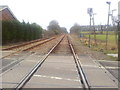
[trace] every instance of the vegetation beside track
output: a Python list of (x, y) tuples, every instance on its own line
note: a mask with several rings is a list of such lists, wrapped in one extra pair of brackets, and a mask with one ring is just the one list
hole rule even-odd
[[(116, 39), (115, 35), (108, 35), (108, 42), (116, 44), (116, 42), (115, 37)], [(99, 40), (106, 41), (106, 35), (104, 34), (100, 34), (102, 35), (96, 35), (96, 39)], [(91, 38), (94, 39), (94, 35), (90, 35)], [(85, 37), (89, 37), (89, 35), (85, 35)]]
[[(108, 39), (108, 44), (107, 49), (108, 47), (107, 51), (105, 46), (106, 44), (106, 36), (107, 35), (103, 34), (96, 35), (96, 41), (97, 45), (95, 45), (94, 36), (95, 35), (90, 35), (91, 39), (91, 46), (94, 50), (101, 51), (105, 53), (118, 53), (118, 49), (117, 44), (118, 46), (116, 39), (116, 34), (115, 36), (114, 32), (109, 32)], [(88, 41), (89, 35), (84, 35), (86, 36), (80, 39), (84, 41), (87, 46), (88, 44), (89, 39)], [(104, 33), (105, 33), (105, 32), (104, 31)]]
[[(108, 31), (108, 35), (107, 46), (106, 43), (106, 33), (105, 28), (103, 31), (102, 29), (94, 32), (94, 30), (89, 31), (89, 27), (87, 31), (87, 29), (82, 30), (82, 27), (79, 25), (74, 25), (72, 28), (71, 26), (70, 33), (73, 34), (77, 35), (82, 43), (87, 46), (91, 48), (92, 50), (97, 51), (103, 52), (105, 54), (111, 54), (109, 53), (113, 54), (117, 54), (118, 52), (118, 46), (117, 41), (118, 41), (117, 37), (118, 39), (116, 32), (117, 34), (117, 30), (115, 28), (114, 30), (112, 26), (110, 29), (110, 31)], [(90, 40), (89, 39), (89, 34), (90, 36)], [(94, 36), (96, 36), (96, 38), (95, 38)], [(96, 41), (94, 40), (96, 39)], [(89, 44), (89, 40), (90, 42)]]
[[(98, 39), (96, 40), (97, 44), (96, 46), (95, 43), (94, 39), (92, 39), (90, 40), (91, 46), (91, 48), (96, 51), (100, 51), (106, 54), (109, 53), (118, 53), (118, 50), (117, 45), (115, 41), (112, 42), (110, 38), (108, 41), (109, 41), (107, 46), (107, 50), (105, 46), (106, 44), (107, 43), (103, 40)], [(90, 46), (88, 45), (89, 43), (89, 38), (87, 37), (84, 37), (80, 38), (81, 42), (85, 44), (83, 45)], [(112, 39), (114, 40), (113, 37)], [(101, 37), (101, 39), (102, 39), (102, 38)]]
[(54, 20), (50, 22), (49, 27), (48, 25), (48, 30), (46, 30), (42, 29), (42, 27), (35, 23), (30, 24), (29, 22), (27, 23), (26, 23), (23, 21), (22, 23), (16, 20), (11, 20), (13, 21), (2, 21), (2, 42), (3, 46), (8, 45), (10, 45), (24, 42), (33, 40), (38, 39), (44, 37), (42, 38), (47, 38), (51, 37), (55, 35), (59, 35), (65, 33), (67, 33), (67, 29), (64, 27), (60, 27), (57, 21)]
[[(90, 47), (92, 48), (87, 47), (89, 46), (85, 44), (84, 40), (88, 39), (86, 38), (83, 39), (83, 37), (81, 41), (81, 38), (78, 38), (80, 37), (74, 34), (70, 34), (71, 38), (72, 36), (72, 41), (74, 45), (76, 51), (78, 55), (85, 55), (83, 54), (90, 56), (95, 59), (98, 60), (117, 60), (117, 58), (111, 57), (105, 54), (102, 50), (102, 45), (101, 47), (101, 51), (99, 47), (99, 50), (95, 50), (95, 47), (93, 46)], [(82, 43), (81, 44), (81, 42), (82, 42)], [(97, 49), (98, 49), (98, 48), (97, 47)]]
[(31, 23), (26, 23), (23, 21), (22, 23), (18, 21), (2, 21), (2, 44), (5, 45), (3, 44), (14, 43), (24, 41), (29, 41), (37, 39), (42, 37), (42, 30), (43, 30), (40, 26), (35, 23), (29, 24)]

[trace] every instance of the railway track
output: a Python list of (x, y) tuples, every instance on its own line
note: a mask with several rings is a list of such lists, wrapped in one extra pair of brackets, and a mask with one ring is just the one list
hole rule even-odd
[(46, 39), (38, 39), (36, 40), (35, 40), (21, 44), (12, 46), (5, 48), (1, 49), (4, 51), (5, 50), (16, 50), (20, 49), (24, 46), (29, 45), (33, 43), (35, 43)]
[(37, 70), (45, 61), (46, 59), (50, 54), (57, 46), (62, 40), (63, 40), (64, 36), (57, 44), (52, 47), (52, 49), (50, 49), (50, 51), (44, 56), (42, 60), (35, 65), (32, 69), (31, 72), (26, 75), (19, 83), (15, 88), (15, 90), (18, 90), (22, 88), (28, 81), (33, 75)]
[[(20, 59), (21, 61), (17, 63), (11, 68), (7, 70), (6, 71), (6, 72), (0, 74), (0, 78), (1, 76), (3, 80), (2, 81), (0, 84), (2, 84), (3, 88), (13, 88), (16, 90), (18, 90), (26, 88), (83, 88), (83, 90), (90, 90), (95, 87), (99, 88), (98, 87), (98, 85), (102, 85), (100, 87), (115, 88), (115, 90), (116, 90), (116, 85), (108, 75), (106, 77), (106, 72), (102, 71), (95, 63), (89, 60), (88, 61), (88, 57), (81, 57), (79, 60), (79, 57), (76, 52), (74, 48), (74, 44), (69, 36), (65, 35), (55, 39), (51, 40), (50, 42), (47, 42), (39, 47), (40, 46), (36, 46), (27, 50), (25, 50), (23, 54), (26, 54), (24, 58), (24, 60)], [(92, 76), (89, 75), (91, 75), (91, 70), (99, 74), (104, 75), (100, 77), (102, 78), (100, 79), (105, 79), (105, 86), (103, 85), (104, 81), (100, 80), (100, 82), (100, 83), (95, 81), (99, 80), (97, 77), (95, 77), (93, 73), (92, 72)], [(47, 52), (43, 54), (43, 51), (41, 54), (41, 50)], [(29, 53), (24, 53), (29, 50)], [(86, 61), (84, 60), (87, 60), (87, 68), (86, 65)], [(94, 66), (92, 67), (91, 68), (91, 63)]]
[[(24, 49), (27, 47), (31, 47), (29, 46), (33, 44), (37, 44), (37, 42), (38, 42), (49, 39), (50, 38), (42, 38), (44, 39), (40, 39), (34, 40), (20, 44), (12, 46), (5, 48), (2, 49), (2, 51), (9, 50), (15, 50), (16, 51)], [(53, 39), (57, 37), (58, 37), (60, 36), (55, 36), (50, 39), (54, 38)]]
[(84, 88), (84, 89), (89, 90), (90, 90), (90, 86), (88, 82), (84, 72), (81, 65), (79, 58), (75, 51), (71, 41), (69, 40), (71, 39), (68, 39), (70, 48), (71, 48), (72, 53), (75, 61), (76, 65), (79, 75), (81, 82)]
[[(54, 42), (57, 41), (46, 51), (48, 51), (47, 53), (41, 56), (40, 57), (39, 50), (41, 48), (33, 49), (29, 49), (33, 52), (37, 53), (39, 54), (33, 54), (30, 58), (30, 56), (25, 60), (14, 66), (15, 67), (5, 73), (1, 74), (1, 76), (3, 79), (2, 84), (3, 82), (3, 87), (13, 88), (16, 90), (27, 88), (81, 88), (84, 90), (91, 90), (93, 86), (94, 87), (95, 87), (93, 83), (92, 86), (89, 80), (95, 80), (88, 77), (90, 77), (90, 76), (87, 71), (87, 73), (86, 74), (86, 66), (84, 66), (82, 65), (87, 63), (84, 63), (79, 60), (79, 56), (76, 54), (73, 43), (72, 42), (70, 37), (66, 35), (65, 36), (61, 36), (58, 40), (53, 40)], [(112, 87), (116, 88), (110, 78), (106, 77), (106, 75), (98, 68), (97, 69), (100, 75), (101, 71), (102, 73), (102, 77), (106, 80), (110, 82), (110, 84), (105, 85), (108, 87)], [(99, 66), (95, 66), (92, 70), (96, 70), (94, 69), (97, 67)], [(101, 85), (102, 84), (97, 84), (99, 85)], [(50, 44), (51, 43), (47, 44), (50, 45)], [(90, 62), (89, 60), (88, 64)], [(12, 76), (11, 77), (11, 78), (8, 77)], [(97, 85), (95, 86), (99, 87)], [(46, 45), (45, 47), (47, 48)], [(103, 85), (102, 87), (104, 87)]]
[[(31, 55), (37, 54), (35, 52), (34, 54), (32, 50), (38, 47), (39, 48), (43, 45), (44, 45), (49, 42), (55, 40), (57, 38), (60, 38), (58, 37), (54, 38), (56, 37), (53, 37), (49, 39), (39, 40), (35, 40), (32, 45), (32, 42), (29, 47), (27, 44), (27, 47), (25, 43), (22, 48), (22, 45), (18, 46), (21, 48), (23, 49), (21, 49), (9, 54), (10, 55), (7, 55), (1, 58), (0, 61), (1, 61), (3, 65), (0, 69), (1, 72), (0, 73), (1, 73), (7, 70), (12, 67), (16, 64), (22, 61), (26, 58), (30, 56)], [(14, 48), (12, 47), (11, 49), (13, 50)], [(18, 47), (15, 46), (16, 49)], [(10, 48), (9, 49), (10, 51)]]
[(22, 44), (14, 46), (7, 48), (2, 49), (3, 51), (8, 50), (15, 50), (15, 51), (9, 54), (2, 57), (1, 59), (3, 59), (4, 58), (15, 54), (18, 53), (32, 49), (40, 45), (50, 41), (56, 38), (54, 37), (48, 39), (44, 39), (40, 40), (42, 39), (32, 41)]
[[(73, 45), (72, 40), (69, 36), (65, 35), (66, 36), (61, 36), (60, 38), (51, 40), (51, 41), (44, 44), (43, 46), (31, 49), (30, 47), (29, 52), (33, 52), (35, 53), (30, 53), (24, 57), (28, 57), (26, 58), (20, 62), (19, 62), (12, 67), (12, 68), (1, 74), (0, 73), (0, 77), (3, 79), (1, 83), (4, 89), (5, 88), (13, 88), (16, 90), (27, 88), (81, 88), (84, 90), (90, 90), (95, 87), (99, 88), (98, 87), (98, 85), (102, 85), (99, 87), (116, 88), (116, 84), (112, 80), (112, 78), (108, 77), (108, 75), (97, 66), (98, 65), (88, 59), (88, 57), (81, 57), (80, 60), (78, 55), (77, 55)], [(100, 80), (96, 77), (94, 75), (95, 74), (91, 73), (91, 70), (101, 75), (103, 75), (99, 78), (106, 80), (104, 81)], [(46, 52), (47, 53), (41, 54), (40, 54), (42, 50)], [(100, 83), (96, 81), (98, 80), (101, 82)], [(93, 67), (91, 67), (91, 65), (92, 63)], [(91, 74), (92, 74), (92, 76), (90, 76)], [(87, 60), (87, 62), (85, 61), (86, 60)], [(86, 66), (87, 63), (87, 68)], [(104, 85), (105, 83), (105, 87)]]
[(42, 56), (42, 59), (35, 65), (34, 66), (29, 73), (24, 76), (25, 77), (21, 79), (19, 83), (15, 86), (15, 90), (18, 90), (24, 88), (22, 87), (26, 87), (25, 86), (33, 76), (40, 67), (45, 63), (46, 63), (46, 60), (51, 54), (61, 52), (61, 50), (59, 51), (55, 51), (58, 49), (58, 47), (60, 50), (61, 48), (59, 48), (60, 46), (60, 45), (63, 41), (64, 44), (65, 41), (65, 37), (68, 41), (66, 42), (68, 43), (67, 48), (69, 47), (70, 50), (67, 50), (67, 51), (64, 49), (62, 50), (65, 50), (66, 52), (71, 52), (72, 56), (73, 55), (76, 68), (77, 68), (77, 71), (79, 75), (78, 75), (80, 80), (79, 81), (80, 84), (82, 84), (82, 88), (84, 88), (86, 90), (90, 90), (89, 87), (89, 86), (85, 77), (83, 70), (81, 68), (80, 63), (76, 54), (74, 50), (73, 45), (72, 45), (70, 40), (69, 40), (67, 36), (65, 36), (61, 38), (58, 43), (55, 44), (43, 58)]

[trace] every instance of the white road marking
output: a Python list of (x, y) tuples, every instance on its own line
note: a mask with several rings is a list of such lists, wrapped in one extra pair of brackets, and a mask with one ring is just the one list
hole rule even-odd
[(117, 57), (118, 57), (118, 54), (107, 54), (108, 56)]
[(4, 59), (11, 60), (16, 60), (16, 58), (11, 58), (7, 57)]
[(13, 50), (11, 51), (0, 51), (2, 53), (7, 53), (16, 52)]
[(82, 65), (80, 66), (87, 67), (95, 67), (95, 68), (100, 66), (94, 65)]
[(54, 79), (63, 80), (74, 81), (79, 82), (81, 81), (76, 79), (64, 78), (51, 76), (38, 75), (33, 75), (36, 77), (38, 77), (49, 78)]
[[(115, 67), (105, 66), (106, 69), (120, 69), (120, 67)], [(99, 66), (87, 65), (83, 65), (81, 66), (88, 67), (99, 67)], [(101, 68), (103, 68), (102, 66)]]
[(118, 61), (106, 60), (94, 60), (92, 61), (96, 61), (100, 62), (98, 61), (105, 62), (114, 62), (118, 63)]
[(106, 69), (120, 69), (120, 67), (111, 67), (105, 66)]
[(13, 55), (20, 55), (16, 53), (16, 54)]
[[(114, 61), (106, 60), (92, 60), (99, 63), (100, 62), (107, 62), (114, 63), (118, 64), (118, 61)], [(105, 66), (100, 68), (104, 68), (105, 67), (107, 69), (120, 69), (120, 68), (117, 64), (116, 67), (112, 66)], [(101, 65), (101, 64), (100, 63), (100, 65)]]

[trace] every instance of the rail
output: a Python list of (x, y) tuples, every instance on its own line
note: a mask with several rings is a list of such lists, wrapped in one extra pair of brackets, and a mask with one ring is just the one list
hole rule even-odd
[[(16, 51), (11, 53), (7, 55), (2, 57), (1, 59), (5, 58), (14, 54), (19, 53), (23, 51), (26, 51), (38, 46), (52, 40), (56, 38), (54, 37), (52, 37), (52, 38), (44, 40), (44, 41), (36, 45), (26, 48), (25, 49)], [(15, 46), (15, 48), (16, 48), (16, 47)]]
[(45, 61), (46, 59), (50, 54), (59, 44), (63, 39), (65, 36), (63, 36), (57, 44), (52, 47), (52, 49), (50, 49), (50, 51), (44, 56), (42, 60), (37, 63), (31, 70), (19, 83), (15, 88), (15, 90), (19, 90), (22, 89), (22, 88), (29, 80), (37, 70)]
[(79, 75), (81, 82), (83, 86), (83, 89), (86, 90), (90, 90), (90, 87), (88, 83), (85, 75), (80, 63), (80, 61), (77, 54), (76, 54), (73, 46), (72, 43), (68, 37), (68, 39), (69, 45), (74, 58), (76, 65)]
[[(11, 50), (16, 48), (23, 47), (24, 46), (32, 43), (39, 42), (39, 41), (45, 40), (45, 39), (37, 39), (37, 40), (30, 41), (19, 45), (15, 45), (7, 48), (4, 48), (2, 50)], [(46, 38), (47, 39), (47, 38)]]

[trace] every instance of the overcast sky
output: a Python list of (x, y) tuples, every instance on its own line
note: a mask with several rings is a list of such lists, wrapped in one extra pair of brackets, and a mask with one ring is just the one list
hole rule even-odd
[[(107, 0), (0, 0), (0, 5), (8, 5), (11, 10), (17, 18), (20, 21), (25, 20), (23, 21), (27, 22), (29, 21), (30, 23), (34, 22), (38, 24), (44, 28), (45, 30), (49, 24), (50, 21), (52, 20), (56, 20), (58, 21), (60, 26), (62, 27), (66, 27), (68, 29), (76, 23), (80, 24), (81, 25), (88, 25), (89, 23), (89, 15), (87, 13), (87, 8), (93, 8), (93, 12), (98, 14), (96, 15), (95, 16), (95, 24), (106, 24), (107, 22), (108, 5), (106, 3)], [(107, 1), (111, 1), (111, 10), (114, 9), (118, 9), (118, 1), (120, 0), (109, 0)], [(117, 15), (117, 11), (115, 11), (114, 13), (115, 17)]]

